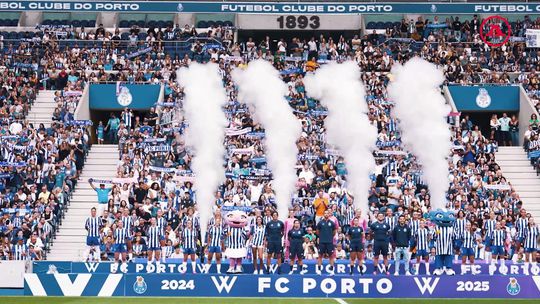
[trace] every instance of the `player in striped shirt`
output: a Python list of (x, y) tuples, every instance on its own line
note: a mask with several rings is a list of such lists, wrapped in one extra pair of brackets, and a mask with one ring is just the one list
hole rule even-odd
[(158, 265), (160, 262), (161, 248), (164, 238), (162, 230), (157, 226), (156, 218), (150, 218), (150, 225), (147, 230), (146, 234), (147, 238), (147, 245), (148, 263), (152, 263), (155, 257), (155, 260)]
[(414, 235), (415, 242), (416, 246), (416, 258), (417, 260), (415, 266), (415, 272), (417, 276), (419, 274), (420, 264), (421, 260), (422, 260), (426, 270), (426, 275), (430, 275), (429, 265), (429, 253), (430, 251), (429, 244), (432, 237), (432, 233), (429, 228), (427, 228), (425, 219), (419, 219), (419, 226)]
[(515, 244), (516, 248), (516, 252), (520, 252), (519, 251), (525, 239), (525, 232), (528, 226), (528, 221), (527, 214), (525, 209), (521, 209), (519, 217), (516, 221), (515, 225), (516, 231), (516, 240)]
[[(87, 238), (86, 240), (87, 248), (84, 255), (86, 261), (100, 261), (101, 254), (100, 251), (100, 236), (103, 225), (102, 218), (97, 216), (97, 210), (94, 206), (91, 210), (91, 216), (87, 218), (85, 224), (85, 228), (87, 231)], [(92, 250), (94, 253), (94, 257), (90, 257), (90, 253)]]
[[(461, 252), (462, 264), (463, 265), (467, 264), (467, 258), (472, 266), (474, 265), (475, 257), (475, 252), (474, 248), (476, 243), (476, 235), (475, 231), (472, 227), (471, 223), (468, 220), (465, 224), (465, 228), (461, 234), (461, 243), (462, 245), (460, 251)], [(462, 270), (462, 275), (464, 274)]]
[(506, 230), (503, 229), (500, 222), (496, 222), (495, 230), (491, 233), (492, 241), (492, 246), (491, 250), (492, 256), (492, 263), (495, 263), (497, 259), (500, 259), (501, 266), (504, 262), (505, 254), (505, 250)]
[(492, 238), (492, 234), (495, 229), (497, 221), (496, 221), (494, 212), (489, 213), (489, 219), (485, 220), (484, 223), (483, 227), (485, 235), (485, 249), (487, 253), (487, 259), (486, 259), (488, 263), (491, 263), (492, 255)]
[(126, 260), (127, 244), (127, 240), (129, 236), (128, 230), (123, 226), (123, 221), (119, 220), (116, 225), (117, 225), (113, 233), (115, 253), (114, 254), (115, 258), (115, 262), (120, 263), (120, 261), (125, 264)]
[(264, 224), (264, 219), (260, 216), (255, 217), (255, 224), (251, 227), (250, 240), (252, 251), (253, 258), (254, 274), (264, 274), (264, 265), (263, 261), (264, 253), (264, 243), (265, 231), (266, 227)]
[(196, 259), (197, 243), (197, 239), (198, 231), (193, 227), (193, 223), (190, 219), (186, 222), (186, 226), (182, 232), (182, 248), (184, 256), (183, 261), (183, 266), (187, 271), (187, 264), (188, 256), (191, 260), (192, 268), (192, 272), (196, 274)]
[(465, 214), (463, 210), (459, 210), (456, 215), (456, 219), (454, 223), (454, 246), (455, 260), (458, 260), (462, 246), (463, 239), (462, 235), (465, 230), (467, 219), (465, 218)]
[(123, 223), (123, 227), (128, 231), (128, 235), (126, 241), (127, 246), (128, 258), (130, 260), (132, 260), (133, 256), (133, 246), (132, 242), (133, 238), (133, 230), (134, 224), (133, 219), (129, 214), (129, 209), (125, 208), (122, 213), (121, 220)]
[(524, 239), (525, 257), (525, 274), (528, 275), (529, 263), (532, 259), (533, 266), (537, 265), (536, 264), (536, 253), (538, 249), (538, 244), (537, 240), (540, 234), (539, 228), (536, 224), (533, 217), (528, 219), (528, 225), (524, 235), (525, 235)]
[(222, 219), (220, 217), (214, 219), (213, 223), (208, 230), (207, 234), (208, 254), (208, 258), (207, 262), (209, 270), (212, 261), (215, 254), (216, 260), (216, 265), (217, 273), (221, 274), (221, 261), (222, 253), (224, 246), (224, 231), (222, 223)]

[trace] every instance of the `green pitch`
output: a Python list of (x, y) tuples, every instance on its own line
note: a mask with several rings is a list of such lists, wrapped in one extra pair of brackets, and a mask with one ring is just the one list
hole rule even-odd
[(164, 298), (149, 297), (145, 298), (141, 297), (137, 298), (131, 297), (101, 298), (95, 297), (0, 297), (1, 304), (101, 304), (154, 304), (160, 301), (164, 301), (168, 304), (172, 303), (191, 304), (248, 304), (253, 303), (276, 304), (321, 304), (325, 303), (342, 304), (414, 304), (424, 303), (435, 304), (449, 303), (453, 304), (464, 303), (487, 303), (491, 304), (515, 302), (521, 304), (538, 304), (540, 300), (520, 300), (498, 299), (393, 299), (305, 299), (279, 298)]

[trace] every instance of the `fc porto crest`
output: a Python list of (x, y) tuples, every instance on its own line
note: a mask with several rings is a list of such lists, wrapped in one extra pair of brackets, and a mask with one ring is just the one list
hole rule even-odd
[(141, 276), (137, 276), (136, 282), (134, 283), (133, 288), (134, 292), (138, 294), (142, 294), (146, 292), (147, 288), (147, 285), (143, 277)]
[(486, 88), (479, 88), (479, 92), (476, 98), (476, 103), (478, 107), (482, 108), (486, 108), (490, 106), (491, 102), (491, 98)]
[(132, 95), (127, 87), (123, 86), (121, 89), (119, 94), (117, 98), (117, 102), (123, 107), (127, 107), (128, 106), (132, 103), (132, 99), (133, 99)]
[(507, 292), (511, 295), (514, 296), (518, 294), (519, 294), (521, 288), (516, 278), (512, 278), (508, 279), (510, 280), (506, 288)]
[(177, 7), (177, 11), (179, 12), (183, 11), (184, 7), (183, 7), (182, 3), (178, 3)]
[(432, 4), (430, 8), (430, 10), (432, 13), (436, 13), (437, 11), (437, 6), (434, 4)]

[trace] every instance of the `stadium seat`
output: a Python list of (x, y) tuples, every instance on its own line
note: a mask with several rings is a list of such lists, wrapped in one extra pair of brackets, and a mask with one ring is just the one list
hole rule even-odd
[(72, 20), (71, 25), (74, 27), (81, 27), (82, 21), (78, 20)]
[(143, 20), (138, 20), (140, 21), (136, 21), (136, 25), (141, 28), (144, 28), (146, 24), (147, 23)]
[(231, 21), (225, 21), (224, 24), (224, 26), (229, 27), (234, 27), (234, 23)]
[(376, 23), (377, 22), (370, 21), (372, 22), (368, 22), (366, 26), (366, 29), (375, 29)]
[(376, 24), (375, 28), (378, 29), (384, 29), (385, 27), (385, 23), (381, 21), (377, 22), (376, 23)]
[(206, 21), (202, 21), (202, 20), (198, 22), (196, 27), (199, 28), (207, 28), (208, 26), (207, 22)]
[(130, 27), (129, 22), (130, 21), (125, 20), (121, 20), (119, 23), (119, 27), (122, 28), (128, 28)]

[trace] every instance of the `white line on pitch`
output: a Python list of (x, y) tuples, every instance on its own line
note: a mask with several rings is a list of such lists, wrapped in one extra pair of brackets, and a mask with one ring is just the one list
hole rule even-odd
[(348, 304), (346, 301), (340, 298), (335, 298), (334, 300), (341, 304)]

